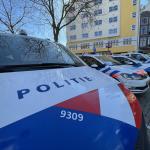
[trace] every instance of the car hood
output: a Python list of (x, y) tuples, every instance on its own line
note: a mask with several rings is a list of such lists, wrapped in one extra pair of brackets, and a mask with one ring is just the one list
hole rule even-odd
[[(111, 149), (115, 149), (118, 144), (121, 145), (124, 140), (126, 140), (125, 146), (121, 149), (131, 149), (136, 142), (138, 131), (135, 124), (135, 120), (130, 106), (126, 98), (119, 88), (117, 81), (98, 71), (87, 66), (82, 67), (75, 67), (59, 69), (52, 69), (32, 71), (0, 73), (0, 149), (3, 150), (9, 149), (14, 150), (18, 149), (25, 150), (30, 150), (53, 149), (57, 150), (64, 149), (68, 150), (71, 149), (81, 149), (94, 150), (103, 149), (107, 150)], [(107, 141), (112, 142), (112, 145), (108, 145)], [(128, 136), (129, 131), (132, 136)]]
[(122, 73), (130, 73), (130, 74), (134, 73), (140, 69), (138, 69), (132, 66), (124, 65), (118, 66), (120, 65), (116, 66), (112, 66), (112, 68), (117, 70), (121, 72)]
[(141, 70), (150, 71), (150, 64), (143, 64), (145, 63), (141, 64), (141, 66), (125, 65), (121, 66), (126, 69), (131, 69), (133, 72), (143, 69)]

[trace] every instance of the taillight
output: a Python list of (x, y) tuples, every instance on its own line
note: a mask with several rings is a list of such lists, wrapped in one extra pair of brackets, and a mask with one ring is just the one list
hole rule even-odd
[(129, 103), (132, 110), (136, 125), (137, 128), (140, 128), (141, 127), (142, 117), (142, 110), (138, 101), (135, 95), (128, 89), (123, 85), (125, 84), (120, 83), (119, 86), (122, 91), (126, 97)]

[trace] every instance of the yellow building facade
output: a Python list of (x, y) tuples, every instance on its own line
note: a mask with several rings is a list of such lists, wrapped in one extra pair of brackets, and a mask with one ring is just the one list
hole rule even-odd
[[(88, 23), (88, 18), (86, 21), (86, 18), (82, 18), (82, 13), (77, 19), (77, 20), (67, 27), (67, 45), (70, 50), (75, 53), (85, 53), (100, 52), (105, 52), (110, 51), (113, 53), (121, 53), (134, 51), (138, 50), (138, 46), (139, 16), (139, 6), (140, 0), (102, 0), (98, 7), (97, 5), (93, 11), (95, 15), (94, 14), (93, 25), (88, 26), (87, 23)], [(75, 27), (73, 29), (73, 31), (71, 27)], [(97, 23), (102, 23), (100, 24), (95, 24)], [(95, 13), (95, 12), (99, 12), (100, 13)], [(85, 28), (83, 27), (85, 24)], [(86, 27), (87, 24), (87, 28)]]

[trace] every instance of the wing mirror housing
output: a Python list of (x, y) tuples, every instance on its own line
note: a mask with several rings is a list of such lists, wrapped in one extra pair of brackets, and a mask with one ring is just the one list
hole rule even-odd
[(97, 67), (98, 69), (98, 65), (96, 64), (92, 64), (91, 67), (96, 69)]

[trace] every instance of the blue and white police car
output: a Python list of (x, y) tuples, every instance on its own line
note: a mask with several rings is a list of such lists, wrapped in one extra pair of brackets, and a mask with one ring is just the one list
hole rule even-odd
[(85, 62), (90, 66), (97, 69), (98, 70), (116, 79), (126, 85), (126, 87), (130, 89), (133, 93), (142, 93), (146, 92), (149, 88), (149, 85), (150, 79), (146, 72), (143, 69), (139, 69), (133, 70), (126, 67), (126, 68), (121, 65), (122, 64), (112, 58), (111, 56), (102, 56), (98, 54), (93, 54), (95, 55), (90, 54), (86, 54), (86, 55), (81, 56), (81, 59)]
[(137, 70), (141, 69), (145, 70), (148, 74), (150, 77), (150, 64), (148, 63), (142, 63), (139, 61), (134, 60), (126, 56), (122, 55), (113, 55), (112, 57), (116, 60), (120, 62), (123, 67), (132, 69), (133, 70)]
[(89, 67), (82, 62), (79, 58), (75, 56), (62, 45), (46, 40), (20, 35), (14, 35), (0, 34), (0, 150), (101, 150), (132, 150), (136, 149), (144, 150), (148, 149), (148, 145), (146, 135), (146, 131), (141, 108), (135, 96), (122, 84), (100, 72)]
[(143, 63), (147, 63), (145, 64), (150, 63), (150, 56), (146, 54), (140, 53), (126, 53), (128, 54), (124, 54), (124, 55), (129, 57), (135, 60), (139, 61)]

